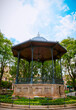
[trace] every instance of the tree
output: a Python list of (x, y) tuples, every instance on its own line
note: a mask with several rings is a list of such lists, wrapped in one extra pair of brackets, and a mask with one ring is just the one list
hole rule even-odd
[(75, 57), (76, 53), (76, 40), (73, 38), (68, 37), (68, 38), (63, 40), (61, 43), (61, 45), (65, 47), (67, 49), (67, 53), (63, 55), (63, 67), (65, 67), (66, 71), (69, 73), (71, 84), (74, 88), (75, 91), (76, 89), (76, 75), (74, 74), (75, 64), (70, 62), (72, 61), (71, 60)]
[[(30, 67), (29, 62), (25, 61), (27, 60), (21, 59), (20, 58), (19, 69), (19, 74), (18, 79), (22, 79), (23, 83), (27, 77), (29, 79), (31, 75)], [(12, 81), (14, 79), (16, 79), (17, 69), (17, 63), (18, 59), (14, 57), (13, 63), (12, 64), (10, 68), (10, 73), (12, 77)]]
[[(31, 74), (32, 68), (31, 70), (32, 64), (32, 62), (29, 62), (23, 59), (20, 59), (19, 68), (19, 74), (18, 78), (21, 79), (22, 79), (23, 82), (26, 81), (27, 78), (28, 82), (32, 79), (29, 78), (31, 78)], [(10, 69), (10, 73), (12, 77), (13, 80), (15, 78), (16, 80), (17, 66), (17, 60), (19, 59), (15, 58), (13, 64), (12, 64)], [(33, 64), (33, 77), (35, 77), (38, 73), (38, 68), (40, 68), (40, 63), (34, 61)]]
[[(34, 61), (33, 62), (33, 78), (35, 82), (41, 81), (40, 80), (40, 79), (44, 82), (48, 81), (48, 80), (52, 81), (53, 76), (52, 71), (52, 61), (45, 61), (42, 65), (42, 62)], [(31, 80), (31, 76), (32, 66), (32, 62), (29, 63), (29, 62), (23, 59), (20, 59), (19, 68), (19, 76), (18, 77), (21, 82), (21, 78), (23, 82), (27, 82), (25, 81), (30, 82)], [(12, 75), (12, 80), (15, 79), (16, 79), (17, 67), (17, 60), (19, 59), (15, 58), (14, 61), (11, 66), (10, 71), (11, 77)], [(61, 77), (60, 65), (58, 60), (56, 60), (56, 65), (55, 63), (56, 68), (55, 73), (55, 78), (60, 79)]]
[[(4, 73), (4, 69), (7, 64), (9, 64), (9, 62), (11, 62), (12, 57), (12, 53), (11, 48), (12, 44), (11, 41), (4, 37), (4, 36), (0, 31), (0, 85), (1, 85), (2, 78)], [(0, 87), (0, 88), (1, 88), (2, 87)]]

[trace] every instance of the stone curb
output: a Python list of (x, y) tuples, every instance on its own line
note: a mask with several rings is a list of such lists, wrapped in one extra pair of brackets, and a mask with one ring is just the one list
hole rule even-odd
[(38, 106), (34, 105), (36, 106), (31, 105), (29, 109), (29, 105), (19, 105), (13, 104), (13, 107), (12, 104), (1, 103), (0, 106), (0, 107), (5, 108), (12, 109), (25, 110), (59, 110), (63, 109), (76, 108), (76, 103), (74, 104), (67, 104), (64, 108), (64, 105), (51, 105), (47, 106), (49, 105), (45, 106), (37, 105)]

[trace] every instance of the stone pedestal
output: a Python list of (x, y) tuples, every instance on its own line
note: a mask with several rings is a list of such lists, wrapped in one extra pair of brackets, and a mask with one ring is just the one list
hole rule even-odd
[(60, 84), (14, 84), (13, 87), (14, 87), (14, 91), (13, 95), (16, 96), (25, 97), (29, 98), (30, 96), (30, 98), (39, 97), (49, 97), (54, 98), (65, 97), (64, 89), (64, 85)]

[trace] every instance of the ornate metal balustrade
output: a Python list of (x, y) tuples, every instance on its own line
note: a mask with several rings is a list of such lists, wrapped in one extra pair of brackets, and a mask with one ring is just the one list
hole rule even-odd
[[(35, 77), (33, 79), (33, 84), (53, 84), (53, 79), (47, 78)], [(18, 80), (18, 84), (30, 84), (31, 82), (31, 78), (19, 78)], [(55, 84), (63, 84), (63, 79), (60, 79), (56, 78), (55, 80)]]

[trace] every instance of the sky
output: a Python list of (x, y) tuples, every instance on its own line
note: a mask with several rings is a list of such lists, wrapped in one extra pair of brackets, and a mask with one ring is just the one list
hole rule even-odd
[(59, 41), (59, 42), (65, 39), (69, 36), (69, 37), (74, 38), (76, 39), (76, 0), (0, 0), (0, 30), (4, 35), (6, 37), (12, 41), (15, 44), (23, 42), (37, 36), (38, 32), (40, 33), (40, 36), (45, 38), (50, 41)]

